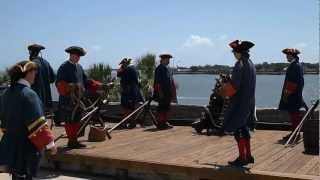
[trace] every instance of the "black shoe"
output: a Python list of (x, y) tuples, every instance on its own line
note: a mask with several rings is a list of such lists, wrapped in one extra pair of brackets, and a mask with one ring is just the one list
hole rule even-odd
[(239, 156), (238, 158), (233, 161), (229, 161), (228, 164), (232, 166), (236, 166), (239, 167), (247, 165), (249, 163), (245, 160), (241, 160)]
[(253, 165), (254, 161), (254, 157), (253, 156), (249, 156), (247, 159), (247, 163), (249, 164), (252, 163)]
[(173, 128), (173, 126), (168, 123), (164, 123), (166, 124), (161, 125), (159, 129), (164, 130)]
[(174, 128), (173, 127), (171, 124), (167, 123), (166, 122), (165, 127), (168, 129)]
[(156, 127), (160, 130), (164, 130), (173, 128), (173, 126), (168, 123), (163, 123), (165, 124), (160, 124)]
[(69, 147), (67, 148), (78, 149), (84, 148), (87, 146), (77, 141), (71, 142), (69, 141), (67, 146)]

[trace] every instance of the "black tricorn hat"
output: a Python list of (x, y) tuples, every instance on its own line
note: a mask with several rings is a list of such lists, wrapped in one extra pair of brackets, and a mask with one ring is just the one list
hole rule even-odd
[(287, 49), (283, 49), (282, 52), (285, 54), (293, 55), (297, 55), (301, 53), (300, 52), (298, 49), (292, 48), (285, 48)]
[(173, 58), (173, 56), (171, 54), (167, 53), (162, 53), (164, 54), (160, 54), (159, 56), (161, 59), (166, 58)]
[(66, 50), (65, 48), (65, 52), (72, 54), (77, 54), (81, 56), (82, 56), (86, 55), (86, 51), (81, 47), (77, 46), (72, 46), (68, 47)]
[(130, 64), (132, 59), (128, 58), (123, 58), (125, 59), (122, 59), (120, 63), (119, 64), (119, 65), (124, 64)]
[(46, 48), (42, 45), (38, 44), (32, 44), (28, 46), (28, 50), (31, 51), (40, 51)]
[(252, 48), (255, 44), (249, 41), (242, 41), (236, 40), (232, 42), (228, 45), (233, 49), (234, 52), (248, 52), (250, 48)]

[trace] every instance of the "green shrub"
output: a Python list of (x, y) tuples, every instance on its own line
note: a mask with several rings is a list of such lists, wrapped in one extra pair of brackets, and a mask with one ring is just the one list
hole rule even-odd
[(143, 55), (137, 59), (137, 68), (139, 72), (140, 76), (141, 86), (142, 86), (142, 90), (144, 97), (147, 97), (148, 93), (148, 88), (153, 85), (154, 73), (154, 72), (156, 65), (156, 55), (151, 53), (146, 53), (148, 54)]
[(0, 85), (6, 85), (10, 84), (10, 79), (7, 73), (1, 73), (0, 76)]
[[(89, 78), (92, 79), (97, 80), (103, 83), (108, 83), (112, 81), (111, 74), (112, 69), (108, 64), (98, 63), (99, 64), (95, 64), (91, 65), (87, 71), (88, 75)], [(118, 80), (114, 81), (114, 87), (110, 90), (109, 91), (109, 100), (112, 101), (119, 101), (120, 97), (120, 93), (119, 95), (120, 90), (120, 86)]]
[(109, 82), (111, 79), (111, 73), (112, 69), (109, 65), (101, 63), (97, 64), (94, 64), (90, 66), (87, 72), (88, 72), (88, 76), (92, 79), (98, 80), (102, 82)]

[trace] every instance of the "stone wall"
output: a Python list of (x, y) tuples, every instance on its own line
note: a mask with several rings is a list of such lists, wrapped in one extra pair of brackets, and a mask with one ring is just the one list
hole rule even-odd
[[(201, 112), (203, 112), (204, 106), (186, 105), (174, 105), (171, 107), (170, 118), (170, 119), (177, 120), (186, 120), (193, 121), (201, 117)], [(257, 118), (259, 122), (276, 123), (289, 123), (288, 114), (284, 111), (280, 111), (276, 109), (268, 108), (264, 108), (266, 109), (257, 109), (256, 114), (257, 114)], [(106, 117), (109, 117), (120, 118), (121, 112), (120, 105), (116, 103), (117, 104), (106, 105), (104, 108), (104, 113)], [(313, 119), (319, 119), (319, 111), (317, 111), (313, 113)], [(152, 108), (155, 112), (156, 110), (156, 106), (152, 104)]]

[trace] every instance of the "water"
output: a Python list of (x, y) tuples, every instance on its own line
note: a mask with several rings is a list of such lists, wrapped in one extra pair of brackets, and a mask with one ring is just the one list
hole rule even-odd
[[(196, 75), (185, 74), (183, 75), (175, 75), (175, 79), (178, 83), (179, 88), (178, 91), (178, 98), (179, 104), (187, 104), (204, 105), (208, 104), (210, 94), (213, 87), (215, 83), (215, 79), (218, 75), (202, 75), (204, 74)], [(279, 102), (280, 97), (284, 79), (285, 75), (257, 75), (256, 96), (256, 103), (257, 107), (261, 108), (266, 107), (277, 107)], [(306, 103), (309, 105), (312, 99), (319, 98), (319, 75), (304, 75), (305, 83), (303, 94)]]
[[(179, 104), (207, 105), (211, 91), (215, 83), (215, 79), (218, 75), (202, 75), (204, 74), (194, 75), (185, 74), (183, 75), (175, 75), (174, 77), (178, 84), (178, 98)], [(279, 102), (280, 97), (284, 79), (284, 75), (257, 75), (256, 98), (256, 103), (257, 107), (261, 108), (268, 107), (277, 107)], [(303, 93), (304, 98), (306, 102), (309, 106), (312, 99), (319, 98), (319, 75), (305, 75), (305, 85)], [(53, 100), (57, 101), (58, 97), (57, 92), (54, 86), (52, 87)]]

